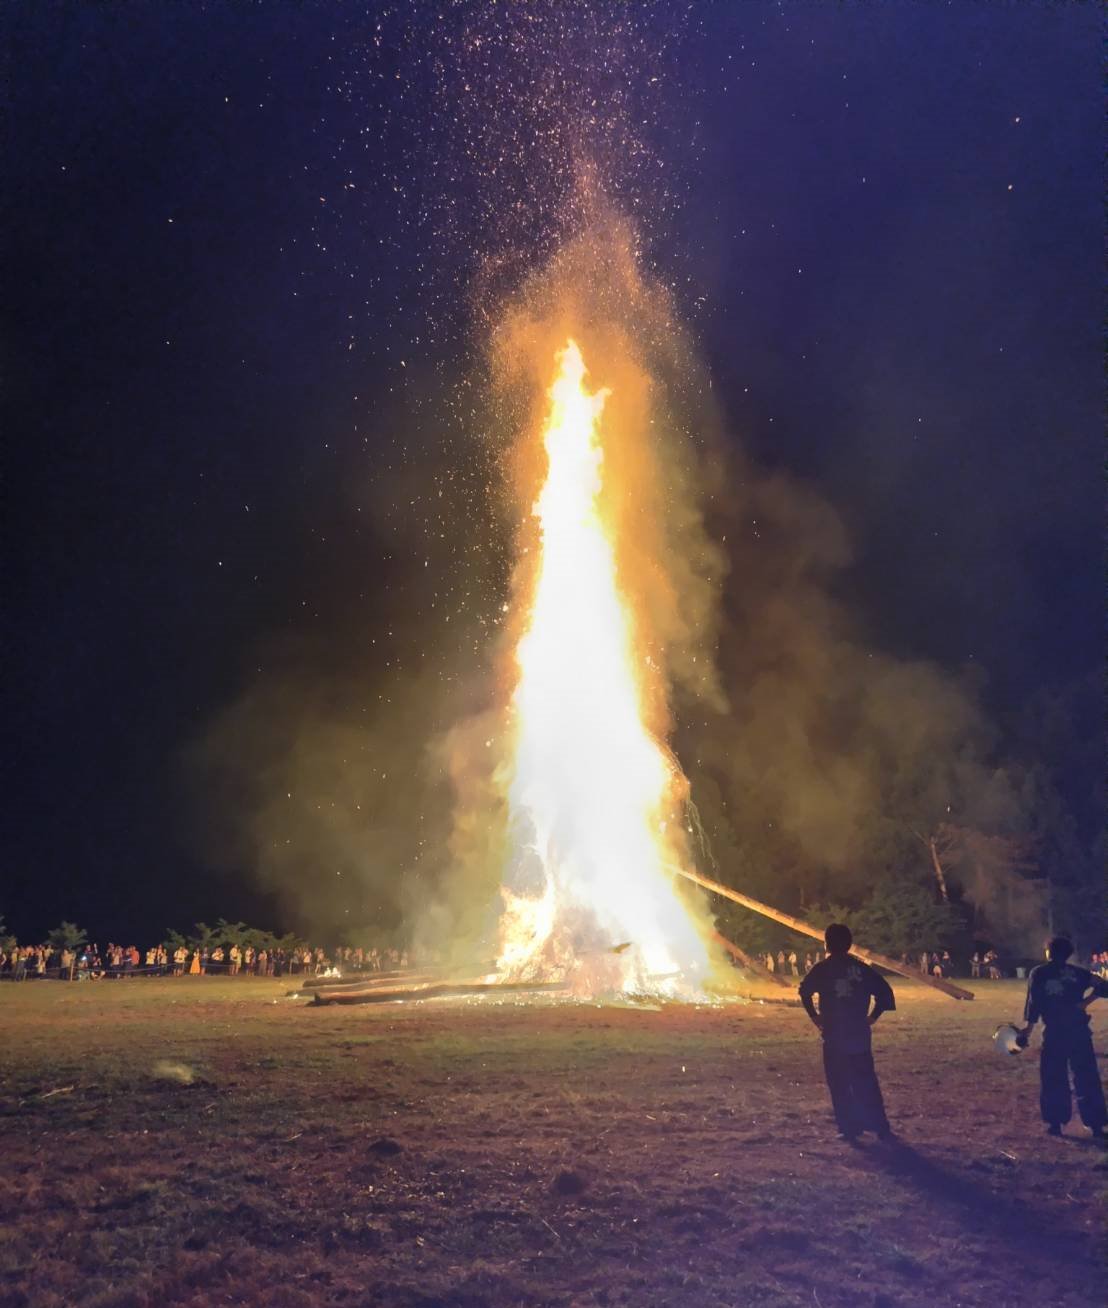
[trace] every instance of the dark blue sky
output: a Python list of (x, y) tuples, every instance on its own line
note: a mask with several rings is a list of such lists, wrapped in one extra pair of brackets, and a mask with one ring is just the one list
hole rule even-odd
[[(377, 498), (430, 449), (417, 388), (461, 374), (469, 341), (446, 323), (463, 317), (465, 217), (446, 238), (426, 214), (445, 185), (434, 160), (457, 147), (407, 72), (427, 6), (13, 5), (7, 13), (10, 95), (6, 228), (9, 787), (2, 913), (28, 935), (67, 915), (103, 934), (144, 934), (203, 915), (273, 915), (244, 882), (218, 881), (189, 837), (180, 766), (181, 749), (245, 684), (267, 641), (343, 631), (347, 612), (391, 621), (389, 550), (349, 487)], [(650, 123), (672, 187), (654, 251), (659, 268), (677, 283), (729, 428), (763, 467), (782, 467), (817, 486), (845, 517), (856, 556), (840, 587), (873, 642), (898, 654), (985, 668), (990, 710), (1004, 722), (1034, 693), (1093, 675), (1101, 658), (1101, 72), (1094, 6), (892, 4), (852, 7), (740, 4), (696, 5)], [(657, 4), (649, 20), (662, 33), (687, 7)]]

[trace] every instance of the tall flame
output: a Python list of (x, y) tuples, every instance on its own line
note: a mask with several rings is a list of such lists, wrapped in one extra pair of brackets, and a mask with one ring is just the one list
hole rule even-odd
[(513, 856), (502, 897), (500, 973), (531, 977), (565, 974), (584, 992), (608, 990), (682, 994), (697, 993), (708, 969), (706, 951), (668, 870), (681, 854), (672, 825), (684, 780), (670, 755), (644, 724), (643, 652), (637, 651), (635, 618), (619, 584), (616, 543), (602, 510), (604, 459), (602, 422), (608, 390), (589, 391), (581, 349), (571, 339), (557, 356), (557, 375), (550, 389), (543, 438), (548, 471), (532, 511), (539, 524), (540, 545), (526, 625), (516, 650), (516, 682), (511, 702), (514, 733), (514, 763), (508, 796)]

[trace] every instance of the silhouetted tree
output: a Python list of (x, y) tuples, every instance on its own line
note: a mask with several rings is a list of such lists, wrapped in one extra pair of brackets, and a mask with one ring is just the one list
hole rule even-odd
[(70, 921), (63, 920), (60, 924), (49, 932), (47, 936), (47, 942), (51, 948), (59, 952), (65, 948), (76, 952), (86, 944), (88, 939), (86, 931)]

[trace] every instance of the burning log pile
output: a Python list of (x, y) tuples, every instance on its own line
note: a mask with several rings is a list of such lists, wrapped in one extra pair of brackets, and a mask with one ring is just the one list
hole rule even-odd
[(356, 987), (318, 989), (314, 992), (313, 1003), (318, 1006), (367, 1004), (486, 994), (537, 993), (568, 994), (568, 987), (562, 982), (515, 982), (486, 977), (453, 980), (405, 981), (394, 979), (389, 984), (371, 985), (360, 985)]

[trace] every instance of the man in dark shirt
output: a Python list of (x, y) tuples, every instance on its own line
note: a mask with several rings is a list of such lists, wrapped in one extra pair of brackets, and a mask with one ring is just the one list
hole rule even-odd
[(1072, 1107), (1069, 1075), (1071, 1071), (1080, 1117), (1095, 1136), (1103, 1136), (1108, 1116), (1092, 1042), (1088, 1006), (1096, 997), (1108, 997), (1108, 983), (1068, 961), (1074, 949), (1071, 940), (1057, 936), (1048, 943), (1048, 962), (1034, 968), (1030, 974), (1022, 1035), (1028, 1037), (1039, 1018), (1045, 1023), (1040, 1063), (1040, 1109), (1051, 1135), (1061, 1135), (1063, 1125), (1071, 1121)]
[[(799, 995), (810, 1017), (822, 1034), (824, 1068), (838, 1130), (844, 1139), (852, 1141), (865, 1130), (872, 1130), (883, 1140), (892, 1138), (872, 1057), (870, 1028), (883, 1012), (895, 1010), (895, 999), (890, 985), (871, 967), (848, 954), (853, 941), (851, 930), (843, 924), (831, 924), (824, 932), (829, 957), (811, 969), (799, 987)], [(818, 1010), (813, 999), (819, 999)]]

